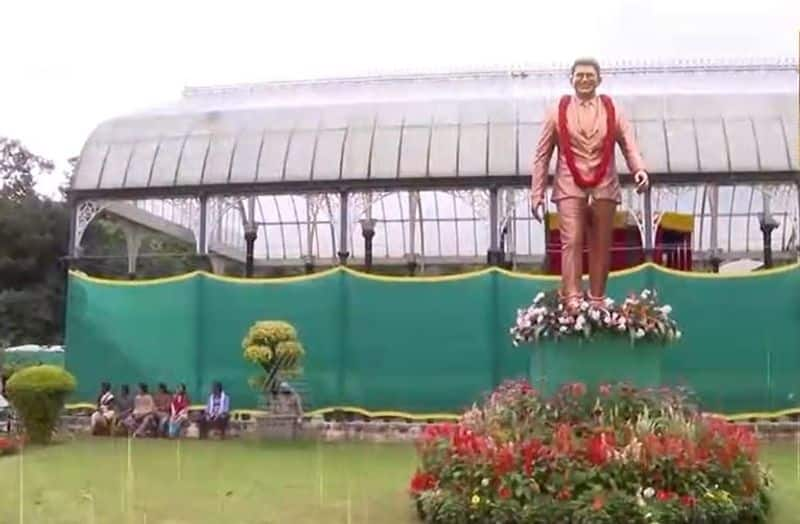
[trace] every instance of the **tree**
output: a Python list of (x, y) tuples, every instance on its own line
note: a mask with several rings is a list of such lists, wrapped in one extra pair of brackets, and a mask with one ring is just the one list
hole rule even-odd
[(52, 170), (52, 162), (32, 153), (18, 141), (0, 137), (0, 243), (0, 340), (9, 345), (28, 343), (51, 344), (60, 343), (63, 321), (64, 273), (60, 261), (67, 253), (69, 215), (65, 204), (41, 198), (34, 191), (35, 177)]
[(0, 197), (18, 201), (35, 195), (34, 187), (36, 178), (51, 171), (54, 167), (51, 161), (32, 153), (17, 140), (0, 137)]
[(249, 330), (242, 343), (245, 359), (260, 366), (264, 373), (262, 388), (265, 394), (275, 394), (281, 380), (299, 375), (302, 371), (301, 362), (305, 353), (302, 345), (299, 341), (296, 329), (289, 323), (282, 321), (257, 321)]

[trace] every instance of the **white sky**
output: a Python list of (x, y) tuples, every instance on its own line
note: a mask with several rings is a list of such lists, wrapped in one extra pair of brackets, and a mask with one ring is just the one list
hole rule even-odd
[(388, 73), (564, 63), (579, 55), (593, 55), (604, 61), (635, 59), (770, 57), (797, 56), (800, 25), (800, 0), (641, 0), (477, 2), (434, 0), (374, 1), (330, 0), (214, 1), (140, 0), (128, 2), (85, 0), (74, 1), (10, 0), (3, 7), (2, 48), (6, 50), (0, 86), (0, 135), (21, 139), (33, 151), (58, 162), (58, 172), (40, 183), (40, 190), (51, 195), (60, 182), (65, 159), (78, 154), (85, 138), (101, 120), (178, 99), (184, 86)]

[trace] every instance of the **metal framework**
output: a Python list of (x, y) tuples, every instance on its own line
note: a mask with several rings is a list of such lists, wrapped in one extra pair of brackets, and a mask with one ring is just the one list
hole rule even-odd
[[(486, 255), (502, 248), (515, 263), (538, 259), (544, 251), (543, 230), (532, 223), (528, 206), (529, 164), (543, 114), (565, 86), (563, 68), (532, 71), (310, 82), (186, 90), (184, 99), (166, 108), (104, 123), (87, 139), (69, 195), (74, 205), (73, 250), (77, 249), (88, 222), (111, 201), (123, 200), (193, 232), (199, 254), (216, 253), (237, 259), (246, 248), (245, 231), (256, 232), (255, 254), (258, 265), (326, 265), (364, 258), (363, 221), (375, 222), (372, 247), (377, 264), (485, 264)], [(656, 189), (645, 197), (626, 196), (625, 206), (641, 226), (645, 248), (653, 247), (653, 215), (670, 209), (695, 215), (694, 250), (714, 256), (756, 253), (760, 248), (759, 218), (777, 219), (781, 252), (796, 251), (800, 171), (798, 157), (797, 62), (786, 60), (765, 64), (698, 63), (648, 66), (622, 65), (604, 71), (605, 85), (632, 121)], [(625, 184), (630, 182), (626, 164), (618, 153), (616, 162)]]

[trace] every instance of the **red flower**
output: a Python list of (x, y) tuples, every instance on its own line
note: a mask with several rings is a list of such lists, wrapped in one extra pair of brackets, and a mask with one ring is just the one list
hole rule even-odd
[(582, 383), (577, 382), (569, 385), (569, 391), (571, 395), (575, 398), (579, 398), (585, 395), (587, 391), (587, 386)]
[(586, 452), (588, 460), (594, 465), (598, 466), (603, 464), (611, 457), (611, 453), (615, 444), (613, 434), (599, 433), (588, 439), (586, 443)]
[(567, 500), (571, 498), (571, 490), (567, 487), (565, 487), (560, 490), (556, 496), (557, 500)]
[(680, 498), (680, 502), (683, 506), (688, 507), (694, 507), (696, 503), (696, 499), (691, 495), (685, 495)]
[(498, 490), (498, 495), (501, 499), (505, 500), (510, 498), (512, 494), (510, 488), (504, 485), (505, 486), (501, 486)]
[(533, 465), (537, 458), (542, 455), (545, 450), (540, 440), (536, 439), (531, 440), (523, 443), (521, 447), (523, 460), (523, 466), (525, 474), (529, 476), (533, 474)]
[(668, 501), (675, 497), (676, 495), (677, 494), (667, 491), (663, 490), (659, 490), (656, 495), (657, 500), (664, 502)]
[(594, 498), (592, 505), (592, 510), (593, 508), (596, 512), (597, 511), (601, 510), (604, 506), (605, 500), (603, 496), (598, 494)]
[(495, 475), (500, 477), (510, 472), (514, 466), (514, 455), (512, 451), (507, 445), (497, 450), (495, 454), (494, 453), (493, 466)]
[(611, 391), (611, 387), (607, 384), (603, 384), (599, 386), (598, 390), (600, 395), (602, 396), (606, 396), (610, 395)]
[(415, 494), (418, 494), (424, 491), (435, 488), (437, 481), (436, 477), (429, 473), (419, 471), (411, 478), (410, 491)]

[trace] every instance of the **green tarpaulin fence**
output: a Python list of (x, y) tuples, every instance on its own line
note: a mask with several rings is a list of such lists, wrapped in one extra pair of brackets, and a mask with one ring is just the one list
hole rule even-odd
[[(247, 384), (257, 369), (242, 358), (241, 339), (255, 320), (280, 319), (294, 323), (307, 350), (304, 379), (313, 407), (353, 407), (414, 413), (455, 413), (468, 406), (504, 379), (529, 376), (529, 348), (513, 348), (508, 332), (518, 308), (528, 304), (538, 291), (556, 287), (557, 279), (491, 269), (452, 277), (395, 278), (368, 275), (341, 268), (305, 277), (263, 280), (234, 279), (199, 273), (147, 282), (109, 282), (74, 273), (70, 274), (66, 349), (67, 368), (77, 376), (80, 385), (75, 400), (92, 401), (102, 380), (114, 383), (186, 383), (194, 401), (202, 404), (213, 380), (221, 380), (236, 408), (256, 408), (260, 398)], [(611, 276), (608, 293), (618, 299), (649, 286), (659, 290), (662, 301), (671, 304), (684, 335), (680, 342), (665, 349), (660, 377), (665, 385), (688, 385), (696, 391), (707, 409), (725, 413), (780, 410), (800, 405), (800, 267), (795, 266), (744, 276), (728, 277), (672, 272), (650, 264)], [(549, 377), (556, 382), (568, 382), (571, 377)]]

